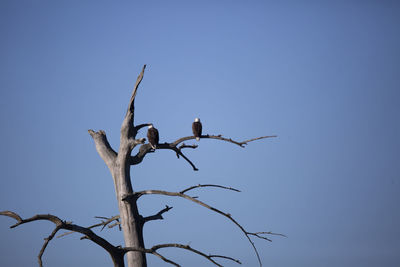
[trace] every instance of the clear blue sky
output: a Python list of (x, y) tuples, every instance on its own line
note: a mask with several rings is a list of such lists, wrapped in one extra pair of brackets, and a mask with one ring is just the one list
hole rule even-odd
[[(242, 189), (242, 194), (214, 189), (194, 192), (204, 201), (228, 212), (250, 231), (272, 231), (286, 234), (288, 238), (273, 237), (273, 243), (255, 240), (264, 266), (393, 267), (400, 265), (400, 140), (400, 29), (400, 4), (396, 1), (204, 1), (193, 3), (182, 1), (80, 1), (22, 1), (2, 0), (0, 4), (0, 130), (1, 149), (0, 210), (14, 210), (25, 218), (39, 213), (50, 213), (84, 226), (96, 223), (94, 216), (111, 216), (118, 213), (112, 180), (107, 168), (98, 155), (87, 129), (105, 130), (113, 147), (118, 148), (119, 130), (135, 80), (144, 63), (148, 65), (137, 99), (136, 118), (139, 123), (152, 122), (160, 131), (161, 143), (191, 134), (190, 124), (196, 116), (202, 119), (205, 133), (220, 134), (239, 140), (265, 135), (278, 134), (278, 138), (254, 142), (244, 149), (216, 140), (201, 140), (199, 149), (186, 152), (201, 171), (193, 172), (188, 164), (170, 151), (160, 151), (149, 155), (142, 164), (132, 169), (133, 184), (136, 190), (149, 189), (179, 190), (200, 183), (214, 183)], [(244, 235), (225, 218), (181, 199), (147, 196), (140, 201), (140, 211), (145, 215), (152, 215), (167, 205), (175, 207), (164, 216), (166, 220), (150, 222), (145, 228), (145, 246), (171, 242), (188, 244), (205, 252), (237, 257), (247, 266), (256, 266), (257, 260)], [(10, 229), (13, 219), (0, 217), (0, 266), (36, 266), (38, 253), (45, 237), (51, 233), (53, 225), (46, 222), (37, 222)], [(76, 234), (50, 242), (44, 256), (45, 266), (112, 266), (109, 256), (100, 248)], [(163, 253), (184, 266), (210, 266), (202, 257), (170, 248)], [(114, 229), (99, 233), (116, 245), (123, 244), (122, 233)], [(169, 266), (154, 256), (148, 255), (149, 266)], [(221, 261), (226, 266), (237, 266), (233, 263)]]

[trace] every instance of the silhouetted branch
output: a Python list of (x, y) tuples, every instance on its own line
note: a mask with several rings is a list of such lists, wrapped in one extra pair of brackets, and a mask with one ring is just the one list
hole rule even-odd
[(183, 194), (188, 191), (194, 189), (204, 187), (214, 187), (230, 190), (238, 192), (242, 192), (240, 190), (230, 187), (220, 186), (222, 185), (206, 184), (197, 184), (199, 185), (192, 186), (188, 188), (181, 191), (179, 192), (182, 194)]
[[(155, 152), (155, 150), (151, 148), (152, 147), (148, 144), (143, 144), (145, 145), (140, 146), (139, 151), (135, 156), (131, 156), (129, 160), (130, 165), (136, 165), (141, 163), (146, 155), (149, 153)], [(168, 149), (172, 150), (176, 153), (177, 157), (182, 156), (192, 167), (196, 172), (198, 170), (194, 164), (182, 153), (182, 149), (185, 148), (195, 148), (198, 146), (194, 145), (182, 145), (179, 147), (172, 147), (164, 145), (167, 143), (163, 143), (165, 144), (159, 144), (157, 148), (158, 149)]]
[(14, 228), (22, 224), (31, 222), (39, 220), (45, 220), (53, 222), (56, 226), (50, 235), (46, 238), (44, 243), (39, 253), (38, 258), (39, 266), (43, 267), (41, 258), (50, 240), (52, 240), (56, 233), (61, 229), (63, 229), (81, 233), (89, 239), (100, 246), (108, 252), (112, 258), (115, 267), (123, 267), (124, 265), (123, 257), (124, 253), (121, 249), (114, 246), (104, 239), (95, 234), (94, 232), (87, 228), (64, 221), (60, 219), (56, 216), (49, 214), (39, 214), (27, 219), (23, 219), (17, 214), (13, 212), (9, 211), (1, 211), (0, 215), (6, 216), (16, 219), (17, 223), (9, 227)]
[(144, 217), (144, 223), (145, 223), (152, 220), (161, 220), (163, 219), (162, 214), (169, 211), (169, 210), (173, 208), (166, 205), (166, 208), (163, 209), (156, 214), (151, 216)]
[[(268, 233), (266, 232), (259, 232), (255, 233), (249, 232), (233, 218), (230, 213), (226, 213), (207, 204), (195, 198), (181, 192), (186, 192), (190, 190), (199, 187), (203, 187), (200, 185), (197, 186), (193, 186), (179, 192), (172, 192), (160, 190), (147, 190), (136, 192), (135, 193), (123, 196), (122, 201), (137, 201), (141, 196), (146, 195), (154, 194), (161, 195), (172, 196), (184, 198), (204, 207), (211, 210), (224, 216), (234, 223), (243, 233), (251, 244), (259, 262), (260, 266), (262, 266), (261, 260), (258, 252), (256, 247), (254, 243), (249, 236), (255, 236), (262, 239), (266, 240), (271, 241), (271, 240), (267, 238), (259, 235), (262, 233)], [(207, 185), (205, 186), (221, 187), (219, 188), (230, 189), (222, 186), (212, 185)], [(229, 190), (234, 190), (233, 188)]]
[[(208, 135), (201, 135), (200, 139), (215, 139), (229, 142), (237, 145), (241, 147), (243, 147), (248, 144), (248, 143), (253, 141), (262, 139), (269, 138), (277, 137), (276, 135), (270, 136), (264, 136), (255, 138), (240, 142), (238, 141), (232, 140), (234, 139), (222, 137), (222, 135), (212, 135), (206, 134)], [(191, 140), (196, 138), (193, 136), (186, 136), (188, 137), (183, 137), (179, 139), (172, 143), (170, 144), (173, 146), (177, 146), (178, 144), (187, 140)]]
[(209, 255), (209, 257), (214, 258), (221, 258), (230, 260), (235, 262), (239, 264), (242, 264), (240, 261), (231, 257), (220, 255)]
[(176, 152), (178, 159), (180, 155), (181, 157), (182, 155), (182, 159), (183, 157), (192, 167), (194, 171), (198, 171), (198, 168), (182, 153), (181, 149), (177, 148), (174, 148), (176, 149), (172, 149)]
[(57, 232), (61, 229), (60, 226), (56, 226), (56, 227), (50, 235), (46, 238), (45, 237), (45, 241), (39, 253), (38, 258), (39, 266), (43, 266), (42, 260), (42, 256), (50, 240), (52, 240)]
[[(186, 148), (190, 148), (194, 149), (198, 147), (198, 145), (187, 145), (182, 142), (189, 140), (195, 139), (195, 136), (186, 136), (179, 139), (171, 143), (162, 143), (158, 145), (157, 149), (166, 149), (173, 150), (176, 154), (178, 158), (181, 156), (191, 165), (194, 171), (197, 171), (198, 169), (193, 162), (182, 153), (182, 149)], [(237, 145), (241, 147), (245, 147), (248, 143), (253, 141), (268, 138), (278, 137), (276, 135), (270, 136), (264, 136), (251, 139), (240, 142), (234, 140), (230, 138), (226, 138), (221, 135), (202, 135), (201, 138), (204, 139), (213, 139), (220, 140), (232, 143)], [(134, 156), (130, 157), (130, 165), (134, 165), (138, 164), (142, 162), (147, 153), (154, 151), (149, 144), (145, 144), (140, 147), (139, 152)], [(181, 143), (182, 143), (179, 147), (178, 145)]]
[(272, 242), (273, 241), (268, 238), (263, 236), (261, 235), (273, 235), (278, 236), (287, 237), (286, 235), (278, 233), (268, 232), (260, 232), (250, 233), (250, 232), (247, 234), (254, 236), (258, 237), (258, 238), (267, 240), (268, 241)]
[(187, 145), (184, 143), (183, 143), (177, 148), (179, 149), (186, 148), (190, 148), (194, 149), (198, 147), (198, 145)]
[[(107, 217), (95, 216), (95, 218), (104, 219), (105, 219), (105, 221), (101, 221), (100, 223), (92, 225), (86, 228), (90, 229), (95, 228), (100, 226), (104, 226), (101, 229), (101, 231), (109, 224), (112, 222), (115, 221), (119, 222), (120, 215), (116, 215), (114, 216), (109, 218)], [(75, 233), (75, 231), (71, 231), (62, 234), (56, 237), (58, 238), (74, 233)], [(107, 227), (110, 228), (111, 228), (110, 225)], [(121, 230), (120, 228), (119, 230)]]
[[(102, 229), (101, 229), (102, 231), (105, 227), (106, 226), (111, 223), (111, 222), (115, 220), (115, 221), (119, 222), (120, 215), (119, 217), (119, 215), (115, 215), (115, 216), (108, 218), (107, 217), (95, 216), (95, 218), (105, 219), (107, 221), (103, 221), (100, 223), (95, 225), (95, 227), (103, 225)], [(111, 228), (110, 225), (109, 228)], [(121, 230), (121, 229), (122, 228), (118, 229)]]
[(241, 264), (242, 263), (238, 260), (231, 257), (219, 255), (208, 255), (198, 250), (194, 249), (188, 245), (179, 244), (175, 243), (170, 243), (168, 244), (162, 244), (156, 245), (149, 249), (142, 249), (127, 247), (122, 249), (126, 252), (131, 251), (137, 251), (144, 252), (150, 254), (152, 254), (159, 257), (166, 262), (171, 264), (175, 266), (180, 266), (180, 265), (173, 261), (166, 258), (157, 252), (158, 249), (172, 247), (179, 248), (190, 251), (201, 256), (205, 258), (217, 266), (223, 267), (212, 258), (221, 258), (233, 261), (239, 264)]

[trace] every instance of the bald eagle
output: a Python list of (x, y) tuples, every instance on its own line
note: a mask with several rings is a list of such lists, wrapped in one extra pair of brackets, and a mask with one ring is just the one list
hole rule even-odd
[(157, 129), (152, 126), (154, 125), (150, 124), (148, 127), (147, 137), (149, 142), (149, 143), (153, 149), (157, 149), (156, 148), (159, 142), (159, 133)]
[(199, 118), (195, 118), (194, 122), (192, 124), (192, 128), (193, 134), (196, 138), (197, 141), (199, 141), (202, 134), (202, 125)]

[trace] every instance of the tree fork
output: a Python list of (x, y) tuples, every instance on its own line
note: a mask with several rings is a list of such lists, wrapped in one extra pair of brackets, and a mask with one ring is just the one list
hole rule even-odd
[[(125, 117), (121, 126), (120, 145), (118, 154), (113, 151), (107, 140), (106, 135), (104, 131), (95, 132), (91, 129), (89, 132), (95, 142), (97, 151), (109, 168), (113, 178), (120, 215), (121, 225), (124, 234), (125, 246), (138, 248), (144, 250), (143, 227), (143, 218), (139, 213), (136, 202), (126, 202), (121, 200), (123, 195), (129, 194), (133, 193), (130, 174), (130, 159), (132, 150), (136, 145), (144, 143), (145, 138), (135, 139), (137, 133), (139, 129), (148, 125), (144, 124), (134, 127), (134, 102), (138, 87), (143, 78), (144, 72), (146, 66), (145, 64), (136, 81)], [(145, 251), (129, 251), (127, 254), (127, 263), (128, 267), (147, 267)]]
[[(155, 215), (144, 217), (140, 214), (137, 205), (137, 201), (140, 196), (157, 194), (184, 198), (224, 216), (236, 225), (247, 238), (254, 250), (261, 267), (261, 260), (254, 243), (250, 237), (271, 241), (266, 235), (284, 235), (271, 232), (249, 232), (228, 214), (184, 193), (194, 189), (203, 187), (215, 187), (240, 192), (239, 190), (230, 187), (208, 184), (192, 186), (179, 192), (171, 192), (160, 190), (146, 190), (137, 192), (133, 191), (130, 173), (130, 166), (140, 164), (148, 153), (155, 152), (149, 144), (145, 144), (145, 138), (135, 139), (138, 132), (141, 128), (151, 125), (147, 123), (134, 125), (134, 102), (139, 84), (141, 83), (146, 65), (145, 64), (136, 81), (125, 117), (121, 125), (120, 144), (118, 152), (114, 151), (107, 139), (106, 133), (102, 130), (96, 131), (88, 130), (95, 144), (97, 152), (109, 168), (114, 184), (120, 215), (109, 218), (105, 217), (98, 217), (106, 220), (87, 228), (64, 221), (53, 215), (48, 214), (44, 215), (39, 214), (27, 219), (23, 219), (16, 213), (9, 211), (1, 211), (0, 214), (13, 218), (18, 222), (10, 228), (26, 223), (38, 220), (47, 220), (53, 222), (56, 226), (52, 233), (47, 237), (38, 256), (39, 266), (42, 267), (42, 256), (48, 244), (60, 229), (67, 230), (85, 235), (80, 239), (88, 239), (102, 247), (110, 254), (115, 267), (125, 267), (124, 255), (127, 254), (127, 267), (147, 267), (146, 253), (155, 255), (165, 262), (177, 266), (181, 265), (161, 255), (157, 250), (174, 247), (187, 250), (204, 257), (217, 266), (222, 266), (214, 260), (217, 258), (228, 260), (241, 264), (239, 260), (227, 256), (206, 254), (187, 245), (175, 243), (159, 244), (146, 249), (144, 245), (143, 230), (144, 224), (149, 221), (163, 219), (162, 214), (172, 209), (167, 206)], [(108, 227), (119, 225), (123, 231), (125, 243), (125, 247), (114, 246), (90, 230), (95, 227), (103, 225), (103, 228), (114, 220), (118, 222)], [(187, 148), (196, 149), (198, 145), (184, 145), (184, 141), (195, 139), (194, 135), (180, 138), (173, 142), (159, 144), (158, 149), (168, 149), (174, 151), (177, 157), (183, 157), (192, 167), (194, 171), (198, 170), (191, 160), (183, 154), (182, 150)], [(249, 142), (267, 138), (276, 137), (275, 135), (254, 138), (240, 142), (220, 135), (201, 135), (201, 139), (214, 139), (232, 143), (244, 148)], [(139, 145), (138, 154), (131, 156), (132, 150)], [(72, 232), (68, 232), (61, 235), (62, 236)]]

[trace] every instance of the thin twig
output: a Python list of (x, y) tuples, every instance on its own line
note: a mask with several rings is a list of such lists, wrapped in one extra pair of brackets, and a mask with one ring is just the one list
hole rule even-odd
[(186, 193), (186, 192), (191, 190), (194, 189), (202, 187), (214, 187), (221, 188), (234, 191), (238, 192), (242, 192), (240, 190), (230, 187), (220, 186), (222, 185), (206, 184), (197, 184), (199, 185), (192, 186), (181, 191), (179, 192), (182, 194)]
[(46, 238), (45, 237), (45, 241), (39, 253), (38, 258), (39, 266), (42, 267), (43, 265), (42, 260), (42, 256), (50, 240), (52, 240), (57, 232), (61, 229), (61, 226), (56, 226), (56, 227), (50, 235)]
[[(115, 216), (109, 218), (107, 217), (95, 216), (95, 218), (106, 219), (106, 221), (102, 221), (99, 223), (92, 225), (86, 228), (90, 229), (95, 228), (101, 226), (103, 226), (101, 230), (102, 231), (105, 227), (106, 226), (111, 223), (111, 222), (115, 220), (118, 221), (120, 216), (119, 215), (115, 215)], [(69, 231), (71, 232), (66, 232), (56, 237), (59, 238), (76, 232), (74, 231)], [(110, 228), (112, 227), (107, 227)]]

